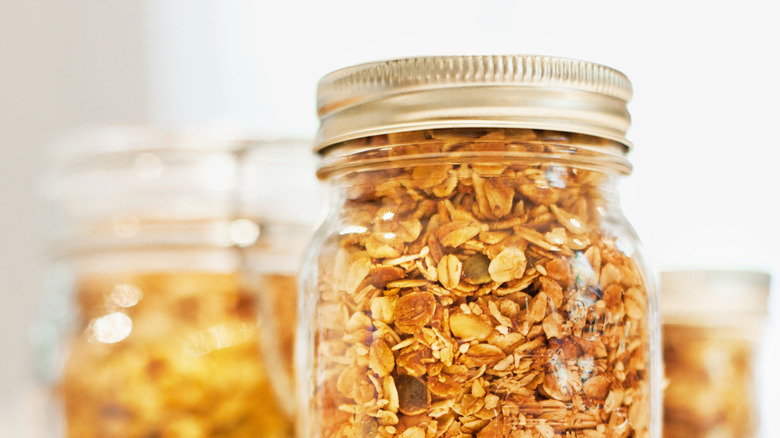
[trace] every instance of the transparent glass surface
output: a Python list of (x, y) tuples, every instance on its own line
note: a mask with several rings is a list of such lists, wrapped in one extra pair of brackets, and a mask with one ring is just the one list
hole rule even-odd
[(293, 436), (294, 387), (292, 354), (296, 324), (297, 284), (295, 277), (320, 207), (310, 145), (300, 140), (263, 140), (219, 131), (167, 131), (145, 128), (117, 128), (91, 132), (70, 141), (54, 157), (43, 184), (50, 273), (34, 342), (39, 353), (39, 373), (52, 390), (50, 436), (75, 438), (262, 437), (280, 438)]
[(759, 410), (756, 382), (757, 363), (756, 359), (761, 337), (759, 329), (749, 333), (738, 328), (684, 324), (663, 324), (665, 376), (667, 383), (664, 393), (664, 438), (700, 437), (705, 438), (747, 438), (760, 436)]
[(75, 289), (76, 323), (72, 332), (64, 341), (62, 374), (54, 388), (63, 408), (65, 437), (252, 437), (256, 436), (283, 437), (291, 435), (289, 419), (279, 410), (270, 383), (270, 375), (260, 348), (261, 322), (259, 318), (259, 285), (246, 282), (238, 272), (212, 272), (201, 269), (193, 271), (130, 271), (111, 274), (80, 272)]
[(763, 436), (761, 428), (762, 415), (771, 414), (773, 407), (761, 405), (762, 390), (768, 390), (759, 366), (764, 352), (771, 278), (768, 273), (757, 271), (733, 270), (679, 270), (660, 272), (661, 288), (663, 347), (665, 381), (664, 390), (664, 423), (663, 434), (665, 438), (751, 438)]
[(454, 129), (397, 133), (350, 141), (326, 150), (319, 175), (329, 181), (332, 198), (329, 216), (314, 239), (301, 281), (303, 293), (298, 340), (300, 376), (299, 437), (659, 437), (660, 427), (658, 327), (655, 286), (641, 256), (635, 234), (621, 212), (616, 193), (616, 181), (630, 170), (622, 146), (596, 138), (548, 131), (487, 129)]

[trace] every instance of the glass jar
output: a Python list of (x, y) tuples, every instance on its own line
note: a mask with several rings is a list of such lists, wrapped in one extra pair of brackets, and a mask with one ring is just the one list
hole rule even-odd
[(298, 276), (304, 254), (316, 227), (322, 219), (324, 206), (322, 188), (314, 173), (318, 157), (311, 150), (311, 142), (299, 139), (267, 138), (262, 141), (254, 142), (244, 155), (241, 188), (241, 203), (244, 217), (258, 218), (259, 237), (255, 244), (244, 249), (245, 259), (245, 273), (262, 293), (258, 294), (262, 324), (263, 352), (273, 388), (281, 407), (289, 418), (293, 418), (295, 410), (295, 373), (294, 350), (298, 308)]
[(664, 392), (664, 437), (669, 438), (748, 438), (761, 436), (760, 427), (761, 407), (757, 377), (759, 358), (767, 316), (770, 276), (764, 273), (747, 271), (674, 271), (661, 273), (661, 306), (663, 318), (663, 353), (667, 385)]
[(660, 377), (659, 330), (654, 282), (640, 251), (638, 239), (620, 209), (616, 184), (632, 169), (624, 156), (631, 144), (623, 137), (630, 121), (626, 107), (632, 93), (629, 81), (618, 71), (587, 62), (536, 56), (474, 56), (399, 59), (337, 70), (321, 80), (317, 94), (321, 124), (317, 144), (323, 158), (317, 174), (327, 182), (331, 196), (330, 213), (314, 239), (301, 279), (304, 296), (299, 337), (301, 365), (299, 437), (660, 437)]
[[(296, 272), (316, 214), (300, 216), (300, 222), (290, 220), (301, 202), (309, 211), (317, 199), (311, 192), (298, 191), (283, 204), (278, 204), (268, 185), (258, 185), (269, 167), (286, 169), (288, 177), (316, 181), (308, 162), (280, 161), (279, 149), (294, 154), (311, 148), (304, 142), (259, 141), (217, 129), (166, 130), (122, 127), (101, 130), (73, 138), (60, 148), (45, 183), (51, 260), (43, 320), (35, 330), (39, 351), (44, 353), (41, 370), (53, 389), (56, 417), (51, 436), (80, 438), (95, 437), (286, 437), (293, 436), (289, 396), (291, 361), (284, 362), (278, 343), (294, 334), (287, 323), (295, 320), (294, 308), (265, 309), (285, 296), (294, 303), (297, 290), (291, 276)], [(253, 262), (273, 259), (275, 263), (250, 266)]]

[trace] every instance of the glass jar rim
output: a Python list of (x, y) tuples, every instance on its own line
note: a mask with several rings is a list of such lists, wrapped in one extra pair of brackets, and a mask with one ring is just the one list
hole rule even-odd
[[(316, 173), (320, 180), (326, 180), (334, 175), (367, 170), (420, 165), (451, 164), (532, 164), (545, 163), (621, 175), (631, 174), (632, 166), (625, 154), (625, 146), (617, 142), (606, 140), (599, 145), (589, 145), (578, 141), (542, 140), (519, 140), (511, 138), (499, 139), (460, 139), (455, 143), (468, 144), (490, 143), (492, 145), (503, 143), (506, 148), (502, 150), (481, 150), (477, 151), (455, 150), (432, 151), (425, 147), (413, 152), (421, 143), (408, 142), (369, 144), (362, 144), (364, 140), (371, 143), (372, 137), (367, 137), (334, 145), (321, 152), (322, 156)], [(448, 141), (443, 139), (423, 141), (427, 146), (436, 143), (446, 146)], [(422, 135), (436, 130), (425, 130), (406, 133)], [(471, 129), (467, 128), (460, 132), (481, 131), (481, 128)], [(543, 151), (523, 149), (527, 147), (534, 148), (544, 147)], [(574, 134), (575, 138), (586, 139), (590, 137)], [(412, 152), (403, 149), (413, 147)], [(559, 133), (568, 137), (570, 133)], [(532, 130), (515, 130), (520, 132)], [(381, 135), (373, 138), (385, 137)]]
[(771, 275), (765, 272), (750, 270), (704, 270), (683, 270), (665, 271), (660, 273), (660, 296), (661, 312), (666, 322), (675, 323), (704, 319), (711, 321), (717, 320), (732, 321), (738, 318), (754, 319), (768, 316), (768, 302), (770, 291)]

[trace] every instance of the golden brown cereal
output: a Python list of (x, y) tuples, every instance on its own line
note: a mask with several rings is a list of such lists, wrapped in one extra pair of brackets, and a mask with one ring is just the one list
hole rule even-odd
[[(391, 145), (371, 152), (374, 159), (386, 154), (393, 164), (335, 176), (344, 187), (347, 200), (338, 219), (341, 225), (327, 255), (319, 258), (316, 315), (328, 321), (318, 325), (314, 340), (317, 376), (335, 376), (318, 382), (313, 401), (315, 430), (323, 437), (350, 438), (354, 436), (432, 438), (563, 437), (648, 438), (650, 414), (648, 299), (643, 273), (633, 258), (617, 248), (614, 226), (603, 214), (609, 201), (601, 188), (610, 177), (608, 172), (566, 164), (569, 154), (595, 153), (575, 148), (583, 142), (604, 147), (604, 141), (554, 132), (494, 129), (452, 129), (378, 136), (333, 147), (348, 150), (374, 145)], [(423, 161), (430, 153), (452, 153), (448, 159)], [(532, 160), (510, 157), (515, 153), (538, 153)]]
[[(59, 390), (64, 405), (66, 436), (81, 438), (205, 436), (239, 437), (260, 436), (282, 438), (292, 436), (291, 424), (274, 400), (268, 369), (260, 350), (261, 332), (257, 322), (258, 306), (256, 293), (243, 288), (235, 274), (180, 272), (116, 275), (84, 276), (75, 295), (81, 318), (79, 330), (68, 345), (70, 349)], [(126, 315), (119, 321), (129, 324), (126, 336), (121, 339), (110, 332), (114, 327), (104, 326), (106, 315)], [(288, 289), (295, 281), (289, 277), (266, 278), (266, 287), (281, 288), (286, 295), (295, 292)], [(113, 293), (120, 290), (131, 290), (138, 293), (137, 302), (112, 304)], [(294, 322), (295, 310), (286, 299), (276, 309), (281, 319)], [(283, 329), (275, 335), (290, 339), (292, 332)], [(291, 351), (282, 349), (282, 356), (289, 359)]]
[(456, 288), (460, 281), (462, 270), (462, 264), (456, 256), (450, 254), (443, 257), (439, 262), (437, 270), (437, 273), (439, 281), (445, 289), (452, 289)]
[(759, 420), (755, 402), (756, 393), (753, 360), (755, 353), (753, 340), (736, 334), (733, 327), (717, 330), (710, 326), (663, 324), (665, 373), (668, 383), (664, 396), (664, 438), (676, 438), (715, 435), (727, 437), (748, 437), (757, 435)]

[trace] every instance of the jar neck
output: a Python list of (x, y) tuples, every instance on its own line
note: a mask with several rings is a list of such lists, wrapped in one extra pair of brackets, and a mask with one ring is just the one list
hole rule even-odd
[[(360, 210), (364, 207), (387, 209), (395, 214), (415, 205), (448, 210), (450, 214), (488, 224), (500, 222), (511, 215), (518, 222), (544, 223), (555, 214), (565, 216), (568, 211), (579, 221), (591, 222), (594, 227), (608, 228), (617, 234), (626, 234), (619, 197), (618, 181), (631, 170), (622, 148), (610, 142), (597, 143), (601, 139), (550, 132), (529, 132), (535, 136), (529, 140), (517, 140), (518, 132), (509, 133), (513, 138), (508, 139), (505, 132), (462, 130), (449, 130), (447, 139), (440, 133), (432, 133), (435, 137), (426, 141), (419, 132), (368, 138), (363, 145), (344, 144), (329, 151), (320, 170), (320, 178), (327, 178), (331, 188), (331, 218), (337, 217), (343, 208)], [(453, 213), (453, 208), (464, 211)]]
[(230, 272), (240, 269), (248, 269), (253, 271), (295, 273), (299, 267), (300, 259), (312, 231), (311, 226), (284, 222), (275, 222), (247, 217), (227, 217), (198, 221), (150, 221), (132, 217), (123, 218), (122, 222), (110, 221), (88, 223), (86, 227), (72, 230), (60, 240), (50, 242), (49, 254), (52, 261), (62, 260), (76, 263), (83, 271), (106, 272), (113, 270), (128, 271), (179, 271), (196, 270), (222, 272)]
[(369, 170), (420, 165), (434, 165), (440, 162), (464, 164), (518, 163), (547, 163), (617, 175), (629, 175), (632, 168), (625, 155), (627, 150), (624, 145), (607, 139), (574, 133), (525, 129), (467, 128), (452, 128), (383, 134), (347, 141), (330, 147), (322, 151), (322, 159), (318, 171), (318, 178), (327, 179), (335, 175)]

